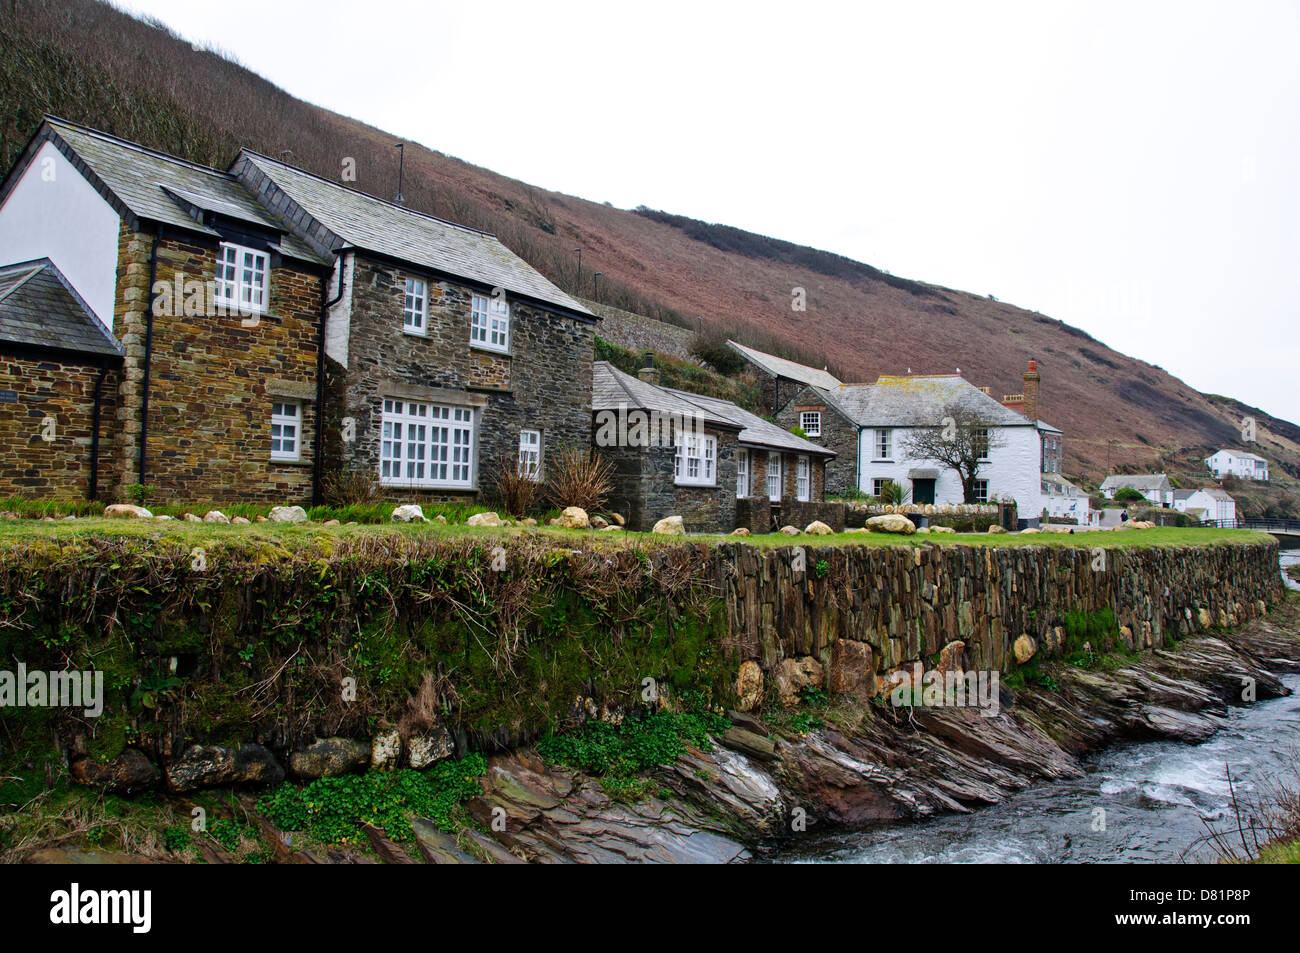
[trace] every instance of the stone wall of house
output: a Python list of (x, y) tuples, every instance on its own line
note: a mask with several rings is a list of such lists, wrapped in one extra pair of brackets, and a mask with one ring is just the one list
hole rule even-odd
[(1049, 656), (1071, 649), (1071, 618), (1108, 609), (1116, 616), (1116, 639), (1135, 650), (1163, 647), (1169, 637), (1247, 622), (1284, 596), (1275, 543), (1168, 548), (1120, 546), (1100, 551), (1081, 547), (1012, 547), (922, 546), (918, 547), (810, 546), (764, 549), (731, 543), (714, 549), (715, 579), (726, 605), (729, 632), (743, 661), (753, 661), (766, 676), (767, 691), (775, 691), (773, 676), (805, 677), (833, 691), (874, 693), (878, 677), (918, 661), (930, 666), (942, 651), (955, 658), (959, 647), (966, 669), (1008, 671), (1015, 667), (1014, 645), (1024, 635), (1022, 647)]
[(772, 521), (773, 505), (766, 495), (736, 499), (736, 522), (737, 528), (742, 527), (748, 529), (751, 534), (764, 534), (772, 531)]
[(613, 490), (607, 507), (625, 517), (629, 529), (644, 532), (650, 531), (658, 520), (668, 516), (680, 515), (687, 533), (727, 533), (737, 526), (737, 501), (735, 496), (737, 436), (734, 431), (705, 430), (717, 439), (716, 484), (708, 486), (677, 485), (674, 475), (675, 449), (670, 446), (655, 446), (647, 448), (601, 448), (600, 455), (614, 466)]
[(846, 505), (840, 502), (801, 501), (793, 497), (784, 497), (780, 504), (778, 518), (782, 525), (792, 525), (801, 530), (814, 521), (823, 522), (836, 532), (843, 532), (846, 524)]
[[(69, 358), (41, 357), (0, 352), (0, 476), (0, 498), (11, 496), (65, 500), (88, 499), (91, 479), (95, 389), (102, 368)], [(113, 486), (112, 430), (115, 424), (117, 389), (121, 376), (119, 367), (113, 366), (105, 374), (101, 390), (98, 496), (109, 494)]]
[[(146, 314), (151, 305), (149, 261), (153, 235), (123, 231), (115, 331), (127, 352), (119, 394), (115, 440), (117, 497), (126, 498), (125, 485), (140, 482), (153, 488), (152, 499), (166, 501), (307, 503), (311, 498), (321, 277), (314, 269), (287, 261), (273, 261), (269, 279), (269, 310), (261, 315), (213, 315), (209, 301), (189, 315), (183, 301), (161, 299), (153, 324), (146, 469), (143, 478), (137, 473), (145, 355)], [(217, 247), (169, 237), (159, 245), (156, 280), (175, 288), (177, 279), (209, 283), (215, 275)], [(299, 460), (292, 462), (270, 460), (272, 403), (295, 401), (301, 406)]]
[[(503, 354), (470, 345), (472, 288), (449, 281), (435, 281), (421, 274), (358, 256), (347, 293), (350, 297), (348, 367), (330, 361), (327, 379), (331, 396), (326, 465), (378, 474), (384, 398), (396, 398), (472, 408), (477, 416), (477, 466), (474, 486), (467, 489), (389, 486), (387, 494), (420, 499), (462, 499), (490, 489), (501, 460), (516, 461), (521, 428), (542, 431), (543, 470), (566, 446), (584, 450), (591, 447), (591, 415), (593, 324), (511, 300), (510, 352)], [(402, 315), (406, 278), (425, 277), (428, 286), (427, 331), (423, 335), (404, 332)], [(345, 429), (354, 436), (350, 442), (342, 438)]]
[(857, 487), (858, 427), (825, 402), (812, 388), (803, 388), (775, 414), (775, 423), (788, 430), (801, 424), (800, 414), (805, 411), (817, 411), (821, 413), (821, 436), (806, 439), (837, 453), (825, 466), (825, 493), (841, 497)]
[(601, 316), (602, 320), (596, 331), (603, 339), (626, 349), (636, 352), (651, 350), (685, 360), (691, 360), (689, 349), (695, 333), (691, 330), (593, 301), (584, 299), (583, 303), (592, 311)]

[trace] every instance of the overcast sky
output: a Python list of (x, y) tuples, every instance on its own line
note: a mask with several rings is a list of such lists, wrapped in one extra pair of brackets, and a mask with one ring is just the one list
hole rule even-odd
[(1300, 1), (1065, 3), (923, 2), (680, 4), (454, 2), (203, 0), (127, 0), (122, 7), (155, 15), (190, 40), (217, 45), (292, 94), (435, 149), (532, 184), (627, 208), (644, 205), (831, 250), (902, 275), (996, 297), (1076, 324), (1112, 346), (1161, 366), (1202, 390), (1227, 394), (1300, 422), (1300, 341)]

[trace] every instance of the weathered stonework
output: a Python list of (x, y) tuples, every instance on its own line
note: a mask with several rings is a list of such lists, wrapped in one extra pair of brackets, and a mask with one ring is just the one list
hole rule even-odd
[[(489, 292), (357, 255), (348, 287), (347, 367), (336, 361), (328, 361), (329, 416), (327, 420), (326, 466), (374, 473), (378, 478), (384, 398), (396, 398), (472, 408), (476, 416), (477, 439), (475, 480), (468, 488), (391, 487), (393, 493), (420, 499), (472, 498), (491, 489), (493, 475), (502, 458), (516, 460), (521, 428), (542, 431), (542, 466), (564, 447), (590, 448), (593, 324), (512, 298), (509, 354), (470, 345), (471, 296)], [(425, 334), (403, 331), (403, 301), (407, 277), (425, 278), (429, 290)], [(342, 438), (346, 430), (355, 436), (350, 442)]]
[(805, 436), (808, 440), (835, 452), (836, 456), (827, 462), (825, 468), (825, 493), (836, 496), (843, 496), (857, 487), (857, 473), (859, 429), (855, 423), (846, 417), (820, 393), (812, 387), (802, 387), (781, 405), (774, 418), (776, 423), (787, 429), (800, 425), (802, 411), (818, 411), (821, 415), (821, 436)]
[[(72, 359), (0, 352), (0, 378), (5, 392), (0, 400), (0, 497), (13, 495), (45, 499), (86, 499), (89, 495), (91, 477), (95, 389), (101, 374), (101, 366)], [(98, 494), (102, 496), (112, 487), (112, 431), (121, 368), (112, 365), (104, 375), (101, 393)], [(53, 420), (53, 429), (47, 429), (46, 418)]]
[(608, 508), (625, 516), (628, 530), (649, 532), (658, 520), (671, 515), (680, 515), (688, 533), (712, 533), (729, 532), (736, 524), (736, 452), (738, 447), (736, 431), (706, 428), (705, 433), (717, 438), (716, 483), (708, 486), (677, 485), (674, 478), (675, 447), (660, 444), (649, 448), (600, 448), (600, 454), (614, 466), (613, 489)]
[[(155, 499), (310, 503), (322, 275), (306, 266), (273, 257), (269, 274), (269, 310), (256, 316), (186, 315), (181, 302), (154, 317), (150, 375), (148, 439), (144, 476), (137, 472), (145, 358), (146, 316), (151, 304), (149, 265), (153, 236), (124, 230), (120, 241), (119, 292), (114, 331), (127, 350), (115, 428), (117, 494), (124, 497), (126, 485), (137, 482), (153, 487)], [(159, 244), (156, 280), (175, 288), (177, 279), (210, 282), (215, 274), (217, 245), (169, 237)], [(270, 460), (272, 402), (294, 400), (301, 405), (299, 459), (291, 463)]]
[(695, 333), (690, 330), (584, 298), (583, 303), (602, 318), (598, 333), (603, 339), (633, 352), (653, 351), (686, 360), (690, 359), (689, 349)]

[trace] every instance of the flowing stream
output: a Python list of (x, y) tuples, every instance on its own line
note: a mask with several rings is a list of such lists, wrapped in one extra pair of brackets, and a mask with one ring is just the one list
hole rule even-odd
[[(1282, 682), (1298, 694), (1231, 709), (1220, 731), (1206, 743), (1194, 746), (1171, 742), (1130, 743), (1107, 750), (1087, 761), (1082, 778), (1038, 784), (1000, 803), (965, 815), (948, 815), (847, 834), (809, 835), (808, 842), (771, 859), (788, 862), (894, 863), (1072, 863), (1213, 861), (1213, 848), (1202, 842), (1209, 828), (1236, 830), (1228, 772), (1240, 803), (1265, 794), (1281, 782), (1296, 790), (1300, 769), (1300, 674), (1282, 676)], [(1300, 563), (1300, 549), (1281, 553), (1281, 566)], [(1300, 588), (1288, 578), (1289, 588)]]

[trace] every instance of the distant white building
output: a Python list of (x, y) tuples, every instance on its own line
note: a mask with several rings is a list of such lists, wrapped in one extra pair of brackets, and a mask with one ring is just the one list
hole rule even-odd
[(1268, 462), (1263, 458), (1250, 452), (1226, 449), (1221, 449), (1206, 459), (1206, 464), (1217, 480), (1229, 475), (1250, 480), (1269, 481)]
[(1101, 484), (1100, 491), (1108, 499), (1114, 499), (1117, 492), (1122, 489), (1129, 488), (1136, 490), (1151, 503), (1163, 507), (1173, 506), (1174, 488), (1165, 473), (1157, 474), (1109, 475)]
[(1089, 495), (1060, 474), (1055, 472), (1041, 474), (1041, 489), (1044, 507), (1051, 518), (1074, 518), (1080, 525), (1087, 525), (1091, 519)]
[(1203, 521), (1236, 521), (1235, 500), (1221, 488), (1203, 488), (1196, 490), (1175, 490), (1173, 505), (1174, 509)]

